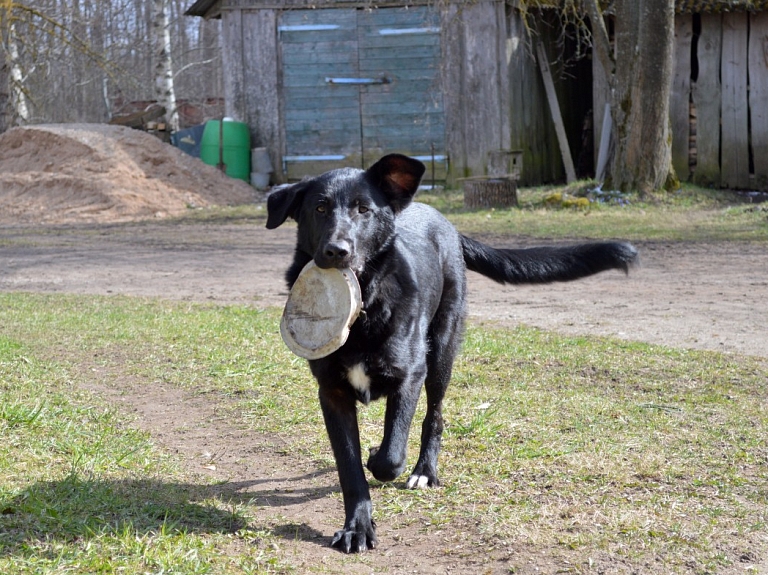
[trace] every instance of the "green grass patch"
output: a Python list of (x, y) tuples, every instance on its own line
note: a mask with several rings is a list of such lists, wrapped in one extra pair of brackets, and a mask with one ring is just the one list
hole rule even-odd
[[(744, 204), (744, 198), (727, 191), (710, 190), (689, 185), (651, 201), (641, 201), (635, 196), (626, 196), (603, 203), (588, 191), (595, 186), (590, 182), (578, 182), (569, 186), (553, 186), (519, 189), (520, 208), (481, 210), (468, 211), (463, 208), (463, 192), (454, 190), (419, 194), (419, 200), (432, 205), (444, 213), (461, 232), (469, 234), (518, 235), (549, 238), (621, 238), (632, 240), (703, 241), (735, 240), (742, 241), (768, 241), (768, 204)], [(585, 204), (579, 201), (588, 196), (592, 199)]]
[[(416, 199), (440, 210), (462, 233), (478, 235), (518, 235), (542, 238), (586, 238), (603, 239), (620, 238), (637, 241), (768, 241), (768, 204), (746, 204), (746, 197), (726, 190), (713, 190), (685, 184), (678, 190), (643, 202), (635, 195), (595, 194), (595, 182), (581, 181), (570, 185), (523, 188), (519, 190), (520, 207), (507, 209), (465, 210), (462, 190), (420, 191)], [(173, 220), (180, 223), (238, 224), (263, 224), (267, 219), (264, 205), (190, 210), (184, 217)]]
[[(65, 573), (265, 573), (283, 569), (271, 546), (272, 535), (258, 532), (247, 506), (213, 497), (210, 484), (202, 477), (192, 476), (167, 454), (156, 447), (149, 436), (134, 429), (109, 406), (81, 389), (77, 375), (80, 362), (88, 363), (94, 350), (132, 340), (127, 330), (81, 341), (76, 333), (100, 318), (115, 321), (120, 306), (103, 300), (86, 311), (82, 306), (58, 305), (57, 300), (2, 295), (0, 347), (0, 573), (16, 574)], [(237, 548), (237, 554), (221, 553), (228, 548)], [(47, 306), (46, 312), (33, 313), (40, 306)], [(78, 319), (66, 312), (87, 314)], [(66, 353), (58, 351), (69, 345), (74, 346)]]
[[(401, 483), (374, 486), (375, 516), (395, 529), (414, 525), (466, 534), (478, 548), (513, 546), (556, 553), (579, 565), (600, 552), (642, 571), (645, 564), (663, 565), (663, 571), (715, 572), (768, 552), (768, 475), (767, 365), (760, 359), (594, 338), (561, 336), (524, 327), (512, 330), (470, 327), (445, 405), (446, 427), (441, 465), (442, 489), (408, 492)], [(313, 383), (305, 363), (289, 353), (278, 336), (279, 310), (101, 297), (0, 294), (0, 525), (0, 573), (105, 572), (244, 573), (291, 569), (268, 543), (274, 535), (254, 518), (257, 510), (252, 502), (231, 503), (212, 496), (204, 478), (188, 476), (170, 456), (79, 386), (88, 373), (102, 373), (106, 385), (119, 373), (149, 387), (160, 382), (204, 394), (252, 430), (275, 435), (284, 448), (325, 466), (332, 462)], [(380, 402), (360, 410), (363, 448), (379, 444), (384, 404)], [(412, 437), (410, 464), (415, 462), (421, 406)], [(264, 544), (237, 545), (244, 537)]]

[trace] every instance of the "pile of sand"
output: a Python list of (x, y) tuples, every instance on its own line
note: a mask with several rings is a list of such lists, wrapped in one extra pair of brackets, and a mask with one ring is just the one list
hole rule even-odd
[(178, 215), (193, 207), (246, 204), (259, 200), (263, 197), (245, 182), (230, 178), (214, 167), (210, 166), (149, 134), (121, 126), (94, 124), (63, 124), (59, 125), (42, 125), (11, 129), (0, 136), (0, 223), (69, 222), (116, 222)]

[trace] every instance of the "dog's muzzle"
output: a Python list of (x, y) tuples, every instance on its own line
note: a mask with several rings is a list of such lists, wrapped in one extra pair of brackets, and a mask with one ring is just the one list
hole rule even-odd
[(317, 266), (324, 269), (333, 268), (343, 268), (352, 267), (353, 255), (351, 242), (344, 240), (337, 240), (328, 242), (319, 249), (315, 255), (314, 259)]

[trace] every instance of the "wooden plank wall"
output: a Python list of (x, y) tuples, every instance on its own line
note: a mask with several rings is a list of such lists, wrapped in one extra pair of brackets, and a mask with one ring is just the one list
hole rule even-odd
[(744, 189), (749, 187), (749, 139), (748, 106), (747, 52), (748, 40), (748, 13), (724, 13), (723, 18), (722, 53), (721, 66), (722, 97), (721, 122), (722, 129), (721, 140), (721, 186), (728, 188)]
[(513, 9), (509, 14), (506, 46), (507, 76), (511, 115), (510, 124), (510, 148), (523, 151), (522, 168), (520, 185), (538, 185), (544, 182), (552, 182), (562, 178), (564, 170), (541, 76), (532, 49), (531, 39), (518, 12)]
[[(734, 12), (719, 14), (701, 14), (699, 34), (692, 54), (694, 37), (693, 15), (677, 15), (675, 26), (675, 72), (670, 99), (670, 120), (673, 134), (672, 151), (673, 164), (679, 178), (709, 187), (768, 190), (768, 66), (768, 12), (757, 13)], [(603, 70), (597, 59), (593, 59), (593, 92), (594, 110), (602, 110), (608, 98), (608, 89)], [(601, 126), (596, 114), (594, 126), (596, 158), (601, 135)], [(692, 78), (694, 61), (696, 66), (696, 79)]]
[(754, 186), (759, 189), (768, 190), (768, 11), (752, 15), (750, 25), (749, 56), (749, 75), (750, 81), (749, 102), (751, 114), (751, 139), (754, 162)]
[(504, 3), (495, 1), (481, 1), (460, 6), (452, 4), (443, 13), (443, 78), (447, 144), (451, 163), (451, 177), (460, 177), (486, 175), (487, 151), (509, 148), (509, 118), (510, 112), (506, 94), (507, 80), (504, 74), (504, 42), (506, 38), (504, 11)]
[(235, 9), (222, 12), (222, 41), (225, 48), (222, 52), (224, 70), (225, 115), (239, 121), (245, 122), (250, 128), (253, 147), (268, 147), (277, 184), (281, 182), (280, 160), (283, 138), (281, 134), (278, 91), (278, 69), (276, 12), (272, 10), (249, 10)]
[(691, 65), (691, 50), (693, 31), (690, 18), (677, 18), (675, 22), (675, 70), (671, 89), (670, 110), (671, 128), (673, 136), (672, 149), (672, 162), (678, 178), (682, 181), (688, 181), (690, 174), (689, 164)]
[[(691, 85), (691, 100), (696, 115), (694, 165), (690, 179), (699, 185), (736, 189), (768, 189), (768, 102), (768, 13), (733, 12), (720, 14), (702, 14), (699, 19), (701, 24), (695, 57), (698, 65), (698, 77)], [(685, 141), (682, 110), (686, 96), (683, 79), (676, 76), (671, 102), (671, 119), (673, 127), (673, 149), (675, 166), (681, 179), (686, 179), (680, 169)], [(678, 38), (687, 34), (687, 28), (692, 25), (692, 16), (678, 16)], [(685, 53), (689, 48), (678, 48), (678, 75), (682, 76), (680, 69), (685, 66)]]
[[(701, 16), (701, 31), (698, 41), (697, 57), (698, 61), (698, 79), (692, 86), (692, 97), (697, 116), (697, 134), (696, 139), (697, 157), (693, 181), (700, 185), (717, 187), (721, 186), (720, 169), (720, 111), (721, 107), (720, 66), (722, 50), (721, 34), (722, 18), (719, 14), (706, 14)], [(684, 17), (690, 22), (691, 16)]]

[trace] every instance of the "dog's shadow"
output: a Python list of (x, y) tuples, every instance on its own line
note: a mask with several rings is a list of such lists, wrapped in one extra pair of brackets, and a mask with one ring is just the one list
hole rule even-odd
[[(329, 545), (330, 538), (304, 524), (293, 523), (261, 525), (244, 517), (242, 505), (265, 507), (297, 505), (324, 498), (339, 489), (332, 480), (320, 486), (278, 491), (271, 488), (259, 489), (267, 480), (213, 484), (173, 483), (155, 479), (123, 480), (108, 480), (85, 478), (73, 474), (59, 481), (40, 481), (8, 497), (0, 498), (0, 556), (23, 554), (40, 542), (59, 541), (63, 543), (86, 540), (109, 534), (119, 535), (129, 528), (139, 536), (161, 532), (168, 533), (207, 534), (217, 533), (230, 534), (241, 532), (247, 540), (249, 531), (262, 531), (287, 540), (301, 540), (325, 546)], [(309, 475), (283, 479), (284, 483), (296, 483), (334, 470), (319, 470)]]

